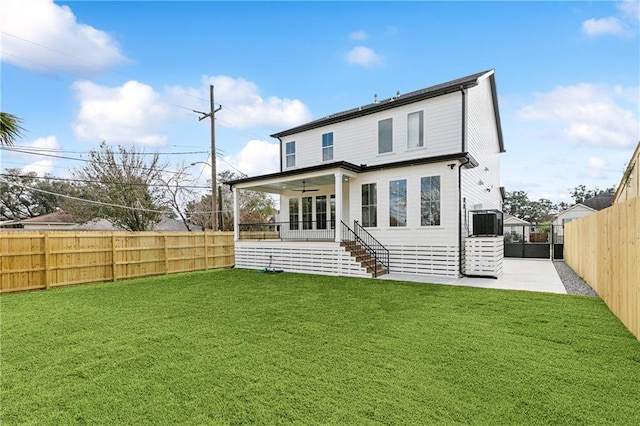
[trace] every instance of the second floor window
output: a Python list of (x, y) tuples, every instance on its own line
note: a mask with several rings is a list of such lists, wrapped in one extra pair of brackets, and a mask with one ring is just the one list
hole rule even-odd
[(402, 227), (407, 225), (407, 179), (399, 180), (390, 181), (389, 186), (389, 226), (394, 227)]
[(291, 142), (287, 142), (286, 145), (286, 167), (294, 167), (295, 165), (295, 153), (296, 149), (295, 145), (295, 141)]
[(393, 123), (392, 118), (378, 121), (378, 150), (379, 154), (391, 152), (393, 151)]
[(423, 111), (420, 111), (408, 114), (407, 119), (407, 148), (409, 149), (416, 148), (424, 146), (424, 139), (423, 116)]
[(333, 132), (329, 133), (322, 134), (322, 161), (329, 161), (334, 159), (333, 151)]
[(377, 185), (378, 184), (374, 183), (362, 185), (362, 227), (377, 227)]

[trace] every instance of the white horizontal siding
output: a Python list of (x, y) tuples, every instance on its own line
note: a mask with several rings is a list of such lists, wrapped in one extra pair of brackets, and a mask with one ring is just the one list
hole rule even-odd
[(463, 168), (461, 172), (461, 187), (463, 200), (462, 225), (463, 236), (468, 235), (470, 228), (470, 222), (469, 211), (476, 209), (486, 210), (491, 209), (502, 210), (500, 190), (500, 152), (497, 128), (495, 119), (491, 88), (489, 78), (480, 79), (479, 85), (468, 90), (467, 103), (467, 150), (479, 164), (476, 168), (468, 169)]
[(245, 241), (235, 241), (235, 264), (237, 268), (262, 270), (267, 267), (288, 272), (306, 273), (313, 274), (365, 277), (372, 278), (370, 274), (342, 247), (338, 243), (320, 242)]
[[(410, 159), (435, 156), (461, 152), (462, 124), (462, 111), (461, 94), (456, 92), (373, 114), (287, 136), (282, 139), (283, 145), (292, 141), (296, 142), (296, 168), (313, 166), (322, 163), (322, 134), (333, 131), (334, 149), (334, 157), (332, 161), (345, 161), (360, 165), (361, 164), (373, 165)], [(424, 110), (424, 147), (415, 149), (407, 149), (407, 114)], [(393, 118), (393, 153), (378, 154), (378, 120)], [(283, 163), (285, 171), (292, 168), (286, 168), (285, 152), (283, 148)]]
[(464, 273), (467, 275), (493, 277), (497, 278), (501, 276), (503, 272), (504, 242), (503, 237), (500, 236), (496, 237), (470, 237), (465, 240), (464, 259)]
[(388, 245), (390, 260), (390, 273), (400, 273), (459, 277), (459, 253), (457, 246), (429, 245)]
[[(370, 172), (360, 174), (350, 179), (349, 213), (350, 213), (348, 225), (352, 226), (354, 220), (362, 223), (361, 212), (361, 188), (363, 184), (377, 183), (377, 206), (378, 212), (377, 227), (366, 229), (384, 245), (399, 245), (408, 244), (420, 246), (436, 245), (441, 246), (458, 245), (457, 221), (458, 209), (457, 167), (451, 168), (445, 163), (439, 163)], [(440, 176), (441, 184), (441, 224), (437, 226), (422, 226), (420, 222), (420, 213), (421, 177)], [(389, 182), (401, 179), (407, 179), (407, 227), (390, 227), (389, 222)]]

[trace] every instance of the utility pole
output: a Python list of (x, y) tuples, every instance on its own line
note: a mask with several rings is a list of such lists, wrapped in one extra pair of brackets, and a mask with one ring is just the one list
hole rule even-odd
[(212, 206), (211, 218), (212, 230), (218, 230), (217, 221), (217, 184), (216, 159), (215, 136), (215, 113), (221, 110), (222, 106), (216, 109), (214, 103), (214, 86), (210, 84), (210, 112), (207, 113), (199, 111), (193, 110), (195, 112), (203, 115), (197, 119), (200, 121), (208, 117), (211, 119), (211, 174), (212, 196), (212, 201), (211, 208)]

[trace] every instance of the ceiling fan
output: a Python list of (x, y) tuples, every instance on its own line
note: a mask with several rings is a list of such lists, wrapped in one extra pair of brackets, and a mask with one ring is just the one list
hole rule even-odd
[(318, 189), (307, 189), (306, 186), (306, 181), (303, 181), (302, 184), (302, 189), (300, 190), (294, 190), (292, 191), (297, 191), (302, 193), (309, 192), (315, 192), (320, 190)]

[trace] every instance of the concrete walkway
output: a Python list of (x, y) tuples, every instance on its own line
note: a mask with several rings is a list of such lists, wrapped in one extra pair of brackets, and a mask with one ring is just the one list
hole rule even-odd
[(436, 276), (393, 273), (382, 276), (378, 279), (454, 285), (486, 288), (530, 291), (566, 294), (565, 288), (551, 260), (543, 259), (529, 259), (505, 258), (503, 262), (504, 272), (499, 278), (486, 278), (464, 277), (460, 278)]

